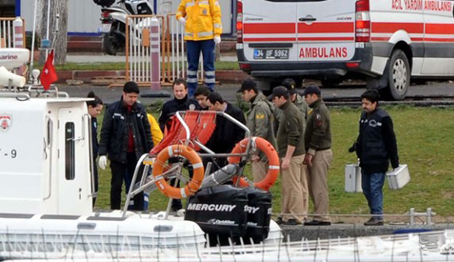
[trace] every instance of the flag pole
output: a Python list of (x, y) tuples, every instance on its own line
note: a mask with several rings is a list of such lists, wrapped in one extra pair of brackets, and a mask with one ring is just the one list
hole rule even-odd
[(29, 76), (29, 81), (32, 81), (32, 76), (31, 72), (33, 71), (34, 61), (34, 51), (36, 32), (36, 25), (37, 7), (37, 0), (35, 0), (34, 3), (34, 8), (33, 23), (32, 34), (31, 53)]
[[(51, 0), (48, 0), (47, 18), (46, 33), (46, 39), (49, 40), (50, 23), (50, 12)], [(48, 56), (49, 50), (50, 49), (46, 48), (46, 57)]]

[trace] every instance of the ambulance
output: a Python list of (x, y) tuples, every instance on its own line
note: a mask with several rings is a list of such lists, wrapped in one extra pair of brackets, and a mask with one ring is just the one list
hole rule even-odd
[(240, 68), (260, 82), (262, 89), (269, 89), (285, 78), (290, 77), (300, 81), (306, 78), (321, 79), (323, 86), (333, 85), (347, 78), (366, 80), (368, 88), (376, 88), (391, 98), (398, 100), (405, 98), (411, 79), (454, 79), (454, 34), (453, 1), (443, 0), (237, 0), (237, 52)]

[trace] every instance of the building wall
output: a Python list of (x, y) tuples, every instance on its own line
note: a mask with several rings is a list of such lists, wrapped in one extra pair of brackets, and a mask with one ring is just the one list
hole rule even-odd
[[(74, 33), (83, 35), (86, 34), (98, 34), (98, 28), (100, 25), (100, 21), (101, 7), (95, 4), (94, 4), (93, 0), (69, 0), (68, 7), (68, 34), (74, 34)], [(25, 19), (26, 23), (26, 31), (32, 31), (33, 23), (33, 18), (34, 6), (32, 0), (21, 0), (20, 11), (21, 17)]]
[[(93, 3), (93, 0), (69, 0), (68, 21), (68, 34), (87, 35), (97, 35), (100, 22), (101, 7)], [(222, 12), (222, 21), (224, 34), (232, 34), (232, 2), (236, 0), (219, 0)], [(26, 23), (26, 31), (32, 31), (33, 24), (34, 0), (15, 0), (20, 2), (20, 8), (19, 12), (22, 18), (24, 18)], [(154, 0), (158, 2), (152, 4), (159, 14), (176, 13), (180, 0)], [(1, 1), (12, 1), (10, 0), (0, 0)]]

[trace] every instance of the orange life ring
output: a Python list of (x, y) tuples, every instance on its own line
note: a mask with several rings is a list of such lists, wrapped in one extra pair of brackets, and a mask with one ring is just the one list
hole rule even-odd
[[(268, 191), (270, 187), (274, 184), (277, 179), (279, 172), (280, 168), (280, 164), (278, 155), (276, 151), (272, 145), (266, 140), (260, 137), (252, 137), (252, 141), (251, 146), (253, 148), (255, 147), (261, 150), (267, 157), (269, 165), (267, 174), (264, 179), (258, 182), (254, 183), (255, 187)], [(250, 139), (246, 138), (236, 144), (235, 148), (230, 152), (236, 154), (245, 152), (249, 140)], [(237, 156), (233, 156), (228, 158), (229, 164), (235, 164), (240, 162), (241, 157)], [(249, 186), (249, 184), (244, 178), (240, 178), (239, 185), (243, 187)], [(233, 181), (236, 182), (237, 177), (233, 177)]]
[[(186, 198), (194, 194), (198, 190), (201, 185), (204, 175), (204, 169), (202, 161), (199, 155), (192, 149), (186, 146), (182, 145), (172, 145), (163, 149), (157, 156), (154, 162), (153, 167), (153, 175), (157, 181), (156, 180), (156, 184), (160, 191), (165, 195), (174, 199)], [(164, 166), (167, 160), (172, 157), (177, 157), (182, 156), (189, 160), (193, 167), (193, 177), (186, 186), (182, 188), (170, 186), (162, 175), (164, 171)]]

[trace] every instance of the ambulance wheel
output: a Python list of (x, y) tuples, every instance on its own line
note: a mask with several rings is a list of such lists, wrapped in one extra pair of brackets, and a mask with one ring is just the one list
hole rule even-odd
[(393, 99), (398, 100), (402, 100), (404, 99), (409, 88), (410, 83), (410, 79), (411, 69), (409, 64), (408, 59), (404, 52), (398, 49), (393, 52), (389, 61), (388, 70), (387, 75), (388, 73), (388, 83), (389, 91)]

